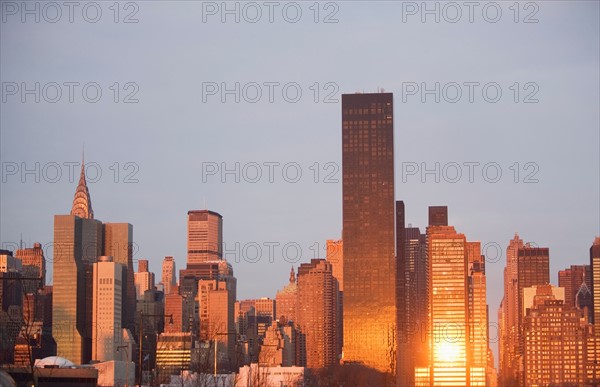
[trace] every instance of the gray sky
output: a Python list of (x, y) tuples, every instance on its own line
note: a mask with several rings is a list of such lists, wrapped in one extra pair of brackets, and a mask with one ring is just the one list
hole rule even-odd
[[(225, 243), (238, 280), (238, 299), (271, 296), (286, 283), (290, 267), (324, 254), (325, 240), (341, 238), (341, 101), (341, 93), (374, 92), (380, 87), (395, 94), (396, 196), (407, 204), (407, 222), (424, 230), (428, 205), (448, 205), (450, 223), (469, 238), (488, 246), (488, 301), (493, 321), (501, 298), (505, 248), (516, 231), (522, 238), (550, 248), (552, 281), (557, 284), (557, 271), (572, 264), (587, 263), (593, 237), (599, 233), (599, 2), (519, 2), (518, 15), (512, 2), (478, 3), (472, 11), (460, 1), (455, 7), (429, 1), (428, 8), (439, 7), (439, 22), (421, 9), (421, 2), (389, 2), (273, 3), (271, 23), (268, 4), (239, 2), (239, 23), (221, 9), (221, 2), (143, 1), (120, 3), (118, 16), (113, 2), (77, 3), (70, 23), (68, 6), (39, 3), (39, 22), (21, 9), (21, 3), (1, 1), (0, 52), (2, 90), (0, 147), (2, 166), (0, 239), (4, 247), (12, 247), (22, 235), (28, 246), (37, 241), (49, 247), (46, 256), (52, 258), (53, 214), (68, 214), (78, 178), (70, 182), (68, 162), (79, 163), (84, 142), (89, 182), (95, 217), (106, 222), (129, 222), (134, 225), (135, 259), (150, 259), (150, 269), (159, 274), (163, 256), (174, 255), (179, 269), (185, 265), (187, 210), (206, 208), (223, 214)], [(438, 183), (434, 172), (421, 176), (422, 167), (433, 170), (439, 162)], [(233, 169), (239, 161), (239, 172), (221, 176), (222, 168)], [(222, 93), (222, 88), (233, 89), (239, 81), (238, 92)], [(93, 102), (97, 87), (103, 93), (97, 102)], [(256, 258), (256, 244), (262, 247), (262, 254)], [(301, 246), (301, 256), (296, 260), (296, 245)], [(269, 165), (275, 174), (269, 182)], [(217, 166), (217, 175), (206, 174)], [(258, 164), (262, 175), (255, 180)], [(303, 175), (294, 183), (298, 169)], [(99, 21), (91, 23), (101, 9)], [(236, 2), (226, 3), (235, 11)], [(271, 241), (274, 255), (269, 261)]]

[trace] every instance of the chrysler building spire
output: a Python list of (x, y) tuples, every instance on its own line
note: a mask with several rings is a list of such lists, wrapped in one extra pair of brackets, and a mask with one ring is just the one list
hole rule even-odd
[(74, 215), (83, 218), (93, 219), (94, 218), (91, 200), (85, 177), (85, 170), (84, 157), (82, 153), (82, 163), (79, 183), (78, 184), (73, 201), (73, 207), (72, 205), (71, 215)]

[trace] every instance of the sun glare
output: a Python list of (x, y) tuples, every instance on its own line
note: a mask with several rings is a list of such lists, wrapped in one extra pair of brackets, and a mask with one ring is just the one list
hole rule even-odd
[(436, 351), (436, 356), (440, 362), (448, 362), (446, 363), (456, 362), (460, 360), (461, 348), (459, 343), (455, 342), (442, 341), (436, 345), (435, 353)]

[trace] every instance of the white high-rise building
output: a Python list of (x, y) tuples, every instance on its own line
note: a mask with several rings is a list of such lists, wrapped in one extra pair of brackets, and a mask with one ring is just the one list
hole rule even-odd
[(122, 323), (121, 319), (122, 313), (122, 292), (124, 265), (113, 262), (112, 256), (101, 256), (97, 262), (93, 264), (93, 315), (92, 338), (92, 360), (107, 361), (115, 360), (121, 358), (117, 354), (117, 348), (122, 345)]

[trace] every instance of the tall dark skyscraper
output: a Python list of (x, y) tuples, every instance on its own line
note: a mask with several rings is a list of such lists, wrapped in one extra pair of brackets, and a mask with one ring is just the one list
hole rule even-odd
[(393, 99), (392, 93), (346, 94), (342, 96), (342, 135), (343, 199), (344, 313), (344, 329), (343, 362), (348, 363), (359, 363), (383, 372), (396, 374), (397, 350), (397, 296), (396, 291), (397, 279), (395, 242)]
[(429, 226), (448, 226), (448, 211), (447, 206), (429, 206)]

